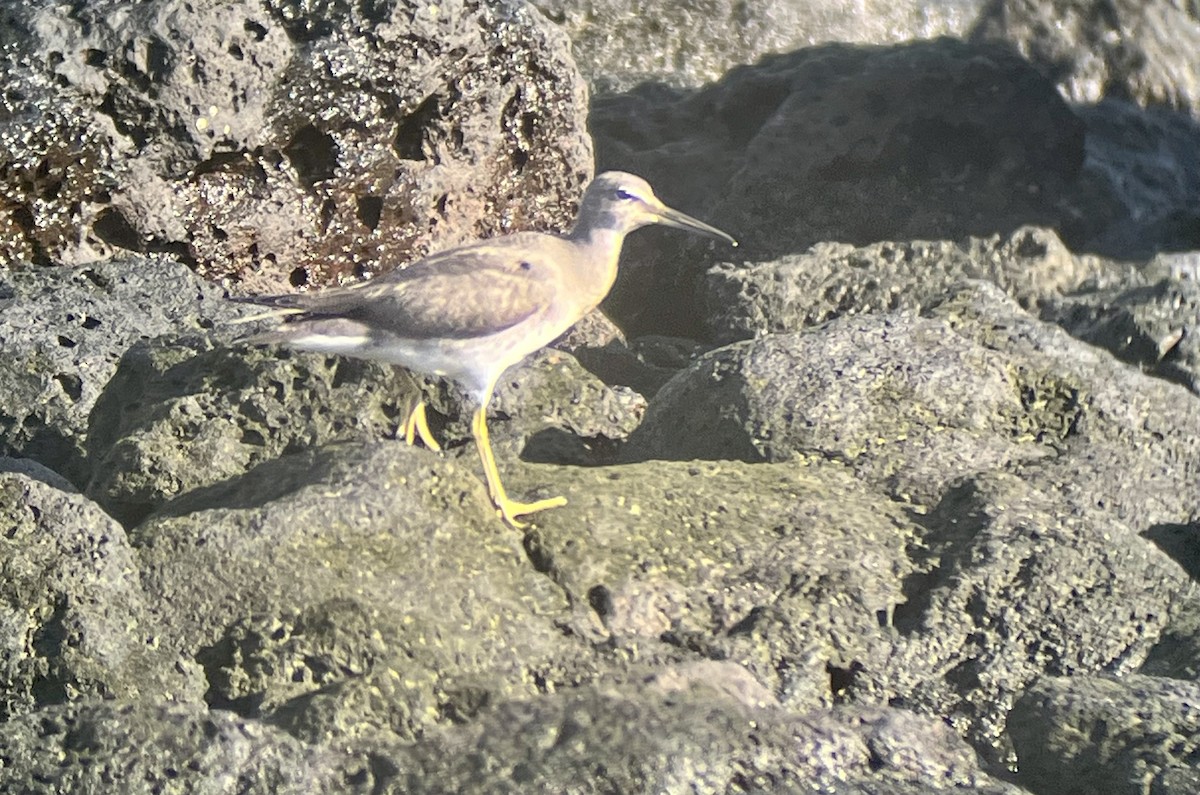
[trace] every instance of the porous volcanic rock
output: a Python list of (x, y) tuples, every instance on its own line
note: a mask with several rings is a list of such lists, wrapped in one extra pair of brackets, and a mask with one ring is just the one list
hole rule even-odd
[[(729, 231), (744, 245), (735, 252), (719, 249), (716, 256), (763, 261), (804, 250), (821, 240), (860, 244), (907, 239), (955, 239), (969, 235), (1007, 234), (1030, 223), (1059, 229), (1067, 216), (1060, 202), (1079, 175), (1084, 160), (1084, 126), (1047, 80), (1008, 48), (940, 39), (886, 47), (857, 47), (835, 43), (767, 57), (756, 64), (732, 69), (718, 82), (694, 91), (651, 86), (595, 101), (591, 120), (599, 168), (621, 165), (648, 178), (669, 203)], [(607, 307), (628, 332), (651, 330), (699, 337), (691, 288), (696, 281), (695, 256), (681, 258), (671, 245), (699, 253), (708, 245), (647, 235), (630, 241), (629, 248), (642, 267), (627, 269)], [(642, 299), (647, 293), (660, 298), (650, 307)]]
[(1010, 235), (952, 241), (903, 241), (879, 243), (861, 247), (835, 243), (819, 244), (805, 252), (762, 262), (720, 263), (710, 268), (700, 283), (698, 296), (712, 341), (721, 344), (774, 332), (794, 331), (845, 315), (902, 311), (917, 312), (944, 299), (947, 290), (963, 280), (984, 279), (998, 285), (1028, 310), (1055, 301), (1086, 286), (1092, 291), (1105, 284), (1119, 289), (1141, 280), (1135, 268), (1098, 257), (1073, 254), (1052, 230), (1025, 226)]
[(143, 339), (164, 334), (206, 333), (218, 328), (222, 319), (231, 319), (240, 313), (225, 304), (220, 290), (195, 277), (184, 265), (165, 258), (128, 258), (60, 269), (0, 268), (0, 339), (5, 355), (0, 358), (0, 451), (5, 455), (35, 459), (83, 489), (90, 475), (85, 440), (91, 412), (128, 348)]
[(967, 33), (984, 4), (981, 0), (935, 0), (931, 2), (872, 0), (850, 4), (837, 0), (817, 0), (801, 3), (773, 0), (751, 4), (725, 0), (698, 3), (648, 2), (641, 0), (535, 0), (533, 4), (568, 33), (578, 65), (596, 92), (624, 92), (642, 81), (694, 87), (720, 78), (730, 67), (755, 61), (763, 55), (831, 41), (876, 44)]
[(110, 0), (73, 7), (42, 0), (6, 6), (3, 15), (3, 76), (0, 176), (0, 262), (67, 263), (109, 257), (122, 250), (172, 252), (208, 278), (239, 281), (255, 292), (331, 282), (386, 270), (433, 249), (496, 232), (567, 226), (577, 193), (592, 171), (590, 143), (584, 128), (585, 91), (562, 33), (528, 6), (514, 2), (299, 3), (288, 0), (239, 0), (218, 4), (163, 0), (134, 4)]
[(1126, 676), (1047, 677), (1034, 684), (1014, 705), (1009, 722), (1020, 762), (1020, 781), (1034, 793), (1073, 795), (1102, 792), (1117, 795), (1144, 793), (1188, 793), (1200, 789), (1200, 708), (1200, 686), (1195, 682), (1136, 675)]
[(186, 658), (179, 658), (159, 644), (160, 628), (148, 608), (154, 597), (142, 590), (138, 560), (122, 527), (53, 473), (28, 460), (0, 459), (0, 557), (3, 561), (0, 582), (0, 624), (3, 628), (0, 652), (0, 721), (8, 721), (46, 706), (100, 697), (121, 700), (198, 700), (204, 689), (199, 669)]
[(1057, 82), (1073, 102), (1092, 104), (1106, 98), (1130, 99), (1143, 106), (1167, 106), (1183, 109), (1200, 118), (1200, 14), (1193, 5), (1162, 0), (1111, 0), (1101, 8), (1086, 0), (1003, 0), (989, 4), (976, 21), (972, 39), (1010, 42), (1033, 64)]

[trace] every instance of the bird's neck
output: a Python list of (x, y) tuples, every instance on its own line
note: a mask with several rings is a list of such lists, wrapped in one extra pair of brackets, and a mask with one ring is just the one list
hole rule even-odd
[(607, 294), (615, 281), (620, 253), (625, 235), (624, 231), (604, 227), (582, 228), (576, 227), (567, 237), (584, 255), (579, 261), (588, 263), (577, 275), (583, 283), (578, 287), (587, 293), (598, 304)]

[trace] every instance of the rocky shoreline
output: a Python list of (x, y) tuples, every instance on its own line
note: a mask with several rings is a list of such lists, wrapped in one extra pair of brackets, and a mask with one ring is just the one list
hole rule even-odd
[[(637, 25), (626, 3), (153, 3), (4, 4), (0, 283), (0, 790), (15, 792), (460, 792), (1189, 793), (1200, 791), (1200, 427), (1197, 268), (1200, 239), (1200, 20), (1166, 2), (1116, 4), (1102, 17), (1081, 2), (867, 4), (851, 19), (840, 4), (713, 3), (703, 19), (671, 7)], [(740, 237), (736, 252), (648, 229), (631, 237), (606, 310), (505, 376), (492, 408), (493, 443), (513, 494), (568, 497), (524, 532), (505, 528), (490, 511), (458, 393), (445, 384), (372, 363), (246, 346), (231, 295), (347, 282), (468, 239), (522, 229), (562, 229), (590, 173), (616, 167), (646, 176), (666, 202)], [(419, 394), (428, 400), (444, 454), (403, 444), (396, 429)]]

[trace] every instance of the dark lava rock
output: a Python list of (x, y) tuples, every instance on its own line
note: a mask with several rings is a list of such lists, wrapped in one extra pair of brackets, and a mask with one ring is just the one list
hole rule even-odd
[(404, 751), (397, 761), (400, 772), (392, 792), (477, 793), (504, 791), (539, 793), (626, 792), (917, 792), (944, 791), (1017, 795), (1022, 791), (986, 775), (967, 746), (942, 724), (897, 710), (845, 708), (809, 715), (795, 715), (779, 710), (745, 707), (701, 680), (685, 690), (663, 688), (658, 682), (621, 690), (588, 688), (531, 701), (506, 703), (467, 727), (449, 730)]
[[(979, 283), (962, 286), (920, 317), (906, 314), (845, 317), (804, 331), (735, 343), (708, 354), (658, 392), (630, 443), (628, 458), (703, 458), (780, 461), (798, 453), (844, 461), (869, 481), (921, 502), (938, 496), (955, 477), (996, 466), (1068, 455), (1086, 455), (1090, 445), (1117, 445), (1129, 460), (1186, 462), (1185, 471), (1167, 476), (1179, 486), (1189, 470), (1200, 465), (1200, 440), (1184, 430), (1200, 420), (1200, 410), (1184, 391), (1121, 364), (1023, 312), (995, 286)], [(1114, 481), (1114, 494), (1124, 490)]]
[(1091, 104), (1105, 98), (1130, 99), (1141, 105), (1181, 108), (1200, 118), (1200, 15), (1194, 5), (1166, 0), (1110, 0), (1102, 5), (1086, 0), (1002, 0), (989, 4), (977, 21), (971, 36), (976, 40), (1012, 42), (1029, 61), (1058, 83), (1072, 101)]
[(1093, 249), (1119, 255), (1148, 256), (1164, 248), (1174, 250), (1200, 248), (1200, 166), (1193, 155), (1200, 144), (1200, 15), (1194, 5), (1163, 0), (1112, 0), (1101, 5), (1085, 0), (1003, 0), (989, 5), (976, 24), (971, 40), (1010, 43), (1077, 105), (1076, 111), (1088, 127), (1086, 170), (1078, 193), (1079, 225)]
[[(415, 401), (423, 399), (447, 414), (430, 414), (442, 446), (460, 447), (471, 439), (467, 424), (476, 405), (443, 384), (429, 383), (400, 368), (343, 357), (215, 343), (207, 339), (164, 336), (135, 345), (124, 358), (93, 410), (87, 444), (93, 472), (86, 493), (124, 523), (133, 526), (158, 507), (176, 497), (236, 479), (257, 465), (287, 455), (333, 443), (393, 438)], [(616, 444), (630, 434), (644, 410), (644, 399), (629, 391), (615, 392), (583, 370), (569, 354), (546, 351), (511, 371), (500, 383), (492, 410), (500, 416), (489, 423), (496, 454), (552, 463), (596, 463), (612, 458)], [(474, 462), (473, 441), (470, 448), (455, 452)]]
[(647, 458), (785, 461), (797, 454), (839, 461), (895, 496), (929, 505), (955, 477), (1012, 462), (1054, 454), (1054, 445), (1070, 433), (1078, 409), (1070, 396), (1076, 387), (1050, 368), (1018, 367), (1009, 354), (964, 338), (945, 321), (906, 315), (869, 315), (841, 319), (809, 331), (773, 335), (717, 349), (667, 384), (652, 401), (625, 454), (634, 461)]
[(731, 462), (651, 462), (592, 470), (580, 470), (564, 489), (569, 506), (540, 520), (525, 542), (535, 563), (563, 588), (577, 607), (576, 632), (631, 652), (655, 637), (708, 658), (734, 661), (746, 667), (791, 710), (807, 711), (834, 703), (829, 671), (849, 669), (855, 660), (873, 659), (891, 644), (887, 618), (903, 594), (903, 582), (913, 572), (907, 554), (921, 532), (901, 506), (863, 488), (846, 468), (817, 459), (772, 465)]
[(535, 0), (534, 5), (569, 34), (576, 61), (596, 92), (626, 91), (637, 83), (651, 80), (678, 86), (696, 86), (717, 79), (731, 67), (755, 61), (764, 54), (833, 41), (880, 44), (945, 35), (963, 35), (984, 4), (981, 0), (947, 0), (895, 2), (871, 0), (849, 4), (839, 0), (818, 0), (802, 3), (776, 1), (748, 3), (725, 0), (694, 4), (632, 0)]
[[(630, 459), (666, 457), (808, 462), (815, 457), (841, 461), (873, 487), (913, 504), (922, 530), (907, 544), (915, 572), (902, 583), (906, 600), (895, 608), (898, 637), (890, 654), (847, 659), (843, 697), (856, 700), (885, 697), (923, 713), (942, 715), (998, 763), (1005, 763), (1004, 713), (1025, 684), (1043, 674), (1136, 669), (1178, 611), (1188, 611), (1193, 600), (1188, 572), (1141, 533), (1159, 524), (1188, 522), (1199, 510), (1193, 485), (1200, 467), (1200, 441), (1190, 429), (1200, 425), (1200, 408), (1186, 391), (1125, 366), (1023, 312), (992, 285), (965, 286), (923, 316), (886, 315), (845, 318), (802, 332), (737, 343), (707, 355), (660, 391), (630, 443)], [(762, 632), (770, 639), (779, 632), (770, 622)]]
[(163, 336), (137, 344), (127, 353), (96, 404), (87, 441), (93, 475), (85, 491), (126, 525), (136, 524), (153, 509), (176, 496), (240, 476), (261, 462), (330, 442), (392, 436), (420, 394), (418, 382), (402, 370), (354, 359), (216, 344), (207, 339)]
[(74, 705), (52, 708), (0, 725), (0, 754), (7, 762), (0, 769), (0, 790), (45, 795), (69, 793), (116, 792), (138, 795), (167, 792), (237, 792), (252, 795), (313, 795), (370, 792), (374, 782), (368, 761), (326, 748), (302, 743), (278, 729), (228, 713), (193, 705), (166, 705), (140, 702)]
[(1044, 678), (1033, 685), (1015, 704), (1008, 722), (1020, 763), (1019, 782), (1038, 794), (1089, 795), (1096, 792), (1108, 795), (1178, 795), (1200, 790), (1200, 685), (1193, 682), (1134, 675), (1126, 677), (1107, 676)]
[(1140, 367), (1146, 372), (1183, 385), (1195, 392), (1200, 392), (1200, 290), (1200, 284), (1190, 278), (1166, 277), (1149, 285), (1087, 292), (1068, 297), (1045, 308), (1043, 317), (1054, 320), (1076, 337), (1110, 351), (1120, 359)]
[(223, 302), (220, 291), (195, 277), (187, 268), (170, 260), (141, 258), (97, 263), (66, 269), (0, 270), (0, 341), (5, 353), (0, 359), (0, 454), (34, 459), (63, 475), (82, 489), (89, 479), (84, 441), (92, 409), (127, 349), (140, 340), (167, 333), (181, 334), (208, 332), (223, 318), (234, 318), (238, 313)]
[(122, 527), (81, 495), (61, 489), (64, 483), (52, 473), (31, 462), (6, 459), (0, 462), (0, 571), (0, 624), (4, 630), (0, 649), (0, 720), (7, 721), (45, 706), (98, 697), (126, 700), (197, 698), (203, 693), (197, 669), (159, 645), (160, 628), (148, 609), (152, 599), (140, 586), (138, 561)]
[(942, 715), (989, 760), (1010, 766), (1015, 763), (1005, 730), (1008, 709), (1027, 684), (1043, 675), (1072, 676), (1103, 672), (1134, 673), (1178, 612), (1196, 609), (1197, 598), (1190, 578), (1176, 562), (1140, 535), (1143, 518), (1124, 520), (1114, 511), (1092, 506), (1091, 511), (1059, 496), (1074, 485), (1025, 467), (1013, 473), (994, 472), (973, 476), (949, 492), (924, 520), (927, 569), (905, 583), (909, 601), (897, 607), (895, 622), (902, 638), (888, 666), (863, 665), (847, 687), (849, 699), (894, 693), (892, 703), (925, 714)]
[[(804, 250), (818, 241), (836, 240), (859, 245), (893, 239), (945, 239), (1010, 232), (1029, 223), (1059, 228), (1064, 214), (1059, 201), (1080, 173), (1084, 155), (1084, 126), (1048, 81), (1008, 48), (942, 39), (890, 47), (821, 46), (765, 58), (754, 66), (734, 68), (715, 84), (693, 92), (650, 86), (595, 102), (591, 121), (600, 168), (619, 164), (646, 176), (675, 205), (730, 232), (745, 245), (738, 253), (758, 261)], [(683, 330), (685, 336), (697, 336), (690, 289), (697, 274), (677, 265), (628, 272), (607, 306), (627, 329)], [(634, 240), (629, 247), (654, 266), (665, 256)], [(659, 295), (654, 317), (644, 316), (646, 294)]]
[[(554, 670), (554, 660), (586, 656), (588, 651), (555, 627), (554, 616), (565, 615), (566, 601), (557, 587), (529, 565), (517, 535), (505, 531), (490, 508), (482, 484), (452, 460), (396, 442), (334, 444), (261, 464), (242, 477), (184, 495), (138, 526), (131, 536), (139, 548), (143, 582), (156, 596), (157, 612), (165, 633), (161, 645), (201, 662), (208, 675), (210, 704), (270, 718), (280, 705), (371, 671), (398, 679), (397, 700), (377, 698), (374, 710), (354, 713), (354, 727), (387, 728), (405, 738), (439, 720), (470, 716), (491, 699), (535, 693), (534, 671)], [(544, 468), (505, 467), (509, 491), (521, 495)]]
[(943, 300), (947, 290), (965, 279), (985, 279), (999, 286), (1028, 309), (1087, 284), (1093, 290), (1098, 283), (1127, 284), (1136, 278), (1134, 269), (1094, 257), (1073, 255), (1051, 229), (1023, 228), (1007, 237), (971, 238), (961, 242), (941, 241), (885, 242), (862, 247), (833, 243), (820, 244), (804, 253), (764, 262), (722, 263), (711, 268), (700, 284), (700, 299), (710, 336), (720, 344), (770, 333), (799, 330), (843, 315), (920, 310)]
[(237, 279), (255, 291), (327, 283), (391, 268), (427, 251), (491, 233), (568, 225), (571, 204), (591, 171), (590, 144), (584, 128), (585, 90), (561, 32), (522, 3), (300, 3), (289, 0), (245, 0), (216, 4), (161, 0), (131, 5), (113, 0), (73, 7), (45, 1), (8, 5), (3, 13), (3, 76), (0, 177), (6, 199), (0, 207), (0, 259), (50, 264), (112, 256), (121, 249), (171, 252), (208, 277)]
[(1200, 247), (1200, 164), (1193, 155), (1200, 146), (1200, 122), (1188, 116), (1159, 108), (1142, 109), (1120, 100), (1105, 100), (1094, 106), (1076, 106), (1076, 112), (1088, 126), (1085, 166), (1074, 201), (1076, 220), (1069, 225), (1077, 229), (1076, 238), (1085, 239), (1090, 250), (1131, 259), (1148, 259), (1160, 252), (1192, 251)]

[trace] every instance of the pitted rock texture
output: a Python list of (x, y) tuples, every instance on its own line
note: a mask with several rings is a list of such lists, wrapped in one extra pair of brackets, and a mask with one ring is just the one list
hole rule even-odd
[(0, 580), (0, 627), (4, 627), (0, 651), (0, 720), (6, 721), (48, 705), (99, 697), (125, 700), (195, 698), (203, 691), (199, 668), (159, 645), (160, 628), (151, 616), (152, 597), (141, 588), (139, 563), (123, 528), (83, 496), (71, 490), (48, 471), (27, 460), (4, 459), (0, 461), (0, 553), (3, 575)]
[(1010, 722), (1022, 770), (1032, 792), (1077, 795), (1099, 792), (1121, 795), (1141, 793), (1184, 793), (1196, 791), (1200, 784), (1200, 686), (1195, 682), (1136, 676), (1125, 677), (1105, 676), (1066, 678), (1047, 677), (1030, 688), (1014, 706)]
[(134, 4), (110, 0), (72, 8), (47, 1), (12, 5), (4, 11), (5, 48), (0, 65), (6, 84), (0, 128), (0, 260), (48, 264), (110, 257), (122, 250), (172, 252), (208, 278), (236, 281), (257, 292), (336, 282), (390, 269), (431, 250), (491, 233), (566, 226), (576, 194), (591, 172), (591, 145), (584, 129), (585, 91), (561, 32), (529, 8), (517, 2), (318, 4), (248, 0), (216, 4), (163, 0)]
[[(887, 47), (818, 46), (766, 58), (754, 65), (732, 69), (718, 82), (693, 92), (649, 86), (594, 102), (591, 121), (600, 169), (620, 163), (650, 179), (670, 203), (733, 233), (743, 246), (731, 256), (760, 262), (804, 250), (820, 240), (862, 244), (901, 239), (953, 239), (967, 235), (1007, 234), (1029, 224), (1059, 228), (1066, 216), (1059, 202), (1080, 173), (1084, 156), (1084, 126), (1048, 81), (1007, 48), (941, 39)], [(628, 270), (606, 306), (627, 329), (699, 336), (691, 288), (696, 282), (695, 262), (708, 244), (646, 237), (627, 246), (645, 265)], [(645, 294), (670, 296), (670, 304), (647, 313)], [(684, 247), (694, 256), (680, 259), (671, 246)]]
[(984, 279), (998, 285), (1027, 309), (1061, 298), (1085, 285), (1094, 288), (1102, 284), (1125, 285), (1140, 280), (1135, 268), (1096, 257), (1074, 255), (1053, 231), (1028, 226), (1006, 237), (970, 238), (962, 242), (942, 241), (887, 242), (861, 247), (844, 244), (820, 244), (803, 253), (762, 262), (720, 263), (709, 270), (697, 289), (712, 340), (721, 344), (777, 332), (794, 331), (848, 314), (919, 311), (942, 300), (947, 291), (963, 280)]
[(164, 258), (133, 258), (54, 270), (21, 268), (0, 271), (0, 343), (5, 353), (0, 359), (0, 453), (34, 459), (61, 474), (82, 490), (90, 477), (83, 432), (88, 428), (92, 410), (129, 346), (147, 337), (170, 333), (182, 335), (214, 331), (222, 320), (237, 317), (239, 311), (221, 300), (221, 291), (194, 276), (185, 266)]
[[(639, 234), (625, 259), (619, 331), (599, 319), (505, 375), (490, 415), (499, 467), (513, 498), (567, 497), (521, 532), (501, 525), (489, 503), (454, 389), (370, 364), (238, 345), (240, 309), (165, 259), (73, 265), (112, 254), (112, 239), (152, 249), (113, 211), (130, 206), (200, 242), (222, 236), (144, 186), (181, 184), (245, 224), (222, 241), (233, 255), (254, 235), (310, 250), (312, 208), (324, 209), (334, 243), (345, 244), (347, 183), (357, 222), (419, 231), (430, 217), (378, 186), (470, 186), (432, 233), (444, 241), (567, 214), (582, 172), (569, 163), (581, 81), (539, 71), (539, 41), (567, 62), (562, 37), (526, 8), (498, 3), (47, 4), (5, 8), (0, 126), (16, 187), (0, 189), (1, 238), (28, 255), (0, 271), (2, 453), (0, 464), (0, 613), (0, 790), (40, 793), (243, 791), (248, 793), (619, 792), (1040, 795), (1065, 790), (1191, 795), (1196, 789), (1194, 689), (1200, 656), (1200, 406), (1187, 378), (1194, 325), (1195, 120), (1111, 97), (1087, 107), (1065, 105), (1052, 78), (1004, 46), (942, 40), (879, 48), (826, 45), (772, 57), (699, 90), (647, 86), (595, 103), (603, 166), (644, 171), (667, 202), (725, 228), (748, 244), (716, 268), (703, 245)], [(519, 128), (550, 188), (505, 216), (499, 175), (520, 172), (503, 132)], [(427, 399), (441, 454), (389, 437), (418, 392)], [(648, 4), (638, 23), (672, 25), (692, 8)], [(493, 103), (522, 91), (516, 128)], [(555, 122), (526, 117), (532, 85), (548, 110)], [(907, 9), (902, 2), (870, 16), (865, 35)], [(655, 44), (649, 35), (626, 58), (632, 75)], [(695, 30), (699, 69), (710, 40), (727, 29)], [(394, 264), (382, 249), (363, 254), (366, 268)], [(310, 263), (278, 260), (276, 282)], [(32, 56), (50, 39), (66, 44), (55, 57)], [(251, 93), (221, 105), (221, 85)]]
[(1151, 284), (1088, 292), (1067, 297), (1044, 308), (1043, 317), (1054, 320), (1076, 337), (1109, 350), (1121, 360), (1134, 364), (1162, 378), (1182, 384), (1200, 394), (1200, 343), (1194, 331), (1200, 326), (1200, 285), (1193, 278), (1165, 275)]
[(731, 67), (752, 62), (765, 55), (833, 41), (878, 44), (966, 33), (984, 3), (980, 0), (936, 0), (923, 2), (874, 0), (849, 4), (838, 0), (818, 0), (802, 3), (779, 1), (744, 3), (728, 0), (699, 3), (645, 3), (634, 0), (536, 0), (532, 3), (567, 32), (580, 67), (596, 92), (625, 92), (641, 81), (695, 87), (717, 79)]
[(46, 793), (81, 793), (119, 790), (133, 794), (176, 791), (223, 792), (233, 787), (248, 795), (289, 795), (368, 792), (373, 781), (368, 759), (302, 743), (278, 729), (225, 712), (211, 711), (194, 704), (164, 705), (150, 702), (108, 703), (57, 706), (0, 727), (0, 752), (6, 759), (23, 761), (21, 766), (0, 768), (0, 787), (7, 790)]
[(1102, 6), (1083, 0), (1002, 0), (988, 5), (975, 23), (973, 39), (1011, 42), (1023, 56), (1057, 82), (1072, 101), (1092, 104), (1106, 98), (1131, 100), (1142, 106), (1167, 106), (1183, 109), (1200, 119), (1200, 13), (1194, 4), (1138, 0), (1111, 0)]

